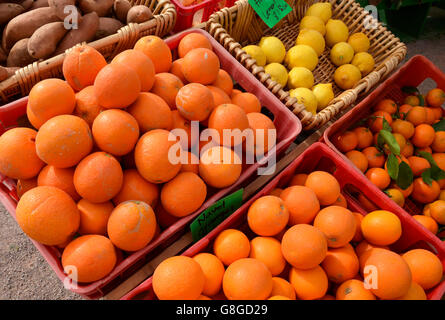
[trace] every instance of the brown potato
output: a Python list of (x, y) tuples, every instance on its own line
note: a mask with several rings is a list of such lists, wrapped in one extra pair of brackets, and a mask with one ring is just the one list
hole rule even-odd
[(48, 0), (35, 0), (30, 10), (33, 10), (44, 7), (49, 7), (49, 5)]
[(151, 10), (147, 7), (143, 5), (133, 6), (128, 12), (127, 17), (127, 23), (141, 23), (145, 22), (149, 20), (153, 17)]
[(17, 16), (24, 12), (25, 10), (21, 5), (13, 3), (0, 3), (0, 24), (4, 24), (11, 20), (12, 19)]
[(70, 13), (65, 13), (64, 10), (67, 5), (75, 6), (76, 0), (48, 0), (48, 2), (49, 6), (55, 10), (57, 16), (62, 20), (66, 19), (64, 18)]
[(96, 32), (95, 39), (99, 39), (117, 33), (118, 30), (124, 26), (125, 25), (118, 20), (113, 18), (104, 17), (100, 17), (99, 20), (99, 26)]
[(128, 11), (130, 10), (131, 6), (130, 2), (127, 0), (115, 0), (113, 8), (114, 13), (117, 19), (126, 24)]
[(28, 49), (29, 53), (33, 58), (40, 59), (45, 59), (49, 57), (53, 54), (56, 49), (58, 44), (68, 31), (64, 26), (64, 22), (54, 22), (45, 25), (36, 30), (29, 40), (28, 45)]
[(113, 6), (114, 2), (114, 0), (79, 0), (79, 7), (80, 9), (84, 14), (92, 12), (96, 12), (97, 13), (99, 17), (101, 17), (109, 15)]
[(15, 71), (19, 69), (18, 67), (6, 67), (0, 66), (0, 81), (2, 81), (10, 77), (10, 76), (14, 75)]
[(7, 59), (7, 55), (4, 50), (0, 47), (0, 63), (4, 64), (5, 63)]
[(25, 11), (27, 11), (33, 6), (34, 2), (33, 0), (24, 0), (24, 1), (19, 4), (24, 8)]
[(30, 56), (27, 47), (29, 39), (30, 38), (25, 38), (20, 40), (11, 48), (7, 60), (7, 67), (23, 67), (28, 65), (37, 60)]

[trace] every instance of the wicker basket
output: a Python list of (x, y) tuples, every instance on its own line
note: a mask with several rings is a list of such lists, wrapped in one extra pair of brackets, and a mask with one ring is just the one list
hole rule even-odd
[(335, 97), (327, 107), (315, 115), (309, 112), (279, 84), (272, 79), (242, 48), (249, 44), (257, 44), (263, 36), (269, 35), (278, 37), (284, 44), (287, 50), (294, 46), (299, 32), (299, 22), (309, 6), (318, 1), (312, 0), (306, 0), (286, 1), (292, 6), (292, 11), (272, 29), (268, 28), (251, 7), (246, 0), (236, 1), (234, 6), (230, 8), (224, 8), (210, 17), (206, 25), (206, 30), (250, 71), (289, 108), (300, 118), (304, 130), (314, 129), (323, 125), (341, 110), (355, 101), (360, 93), (367, 92), (395, 69), (404, 58), (406, 54), (406, 45), (373, 18), (369, 21), (377, 27), (367, 30), (364, 26), (365, 19), (371, 16), (353, 0), (338, 0), (323, 1), (332, 3), (333, 18), (343, 20), (348, 27), (351, 34), (357, 32), (363, 32), (369, 37), (371, 45), (368, 52), (374, 57), (376, 63), (373, 71), (363, 78), (351, 89), (344, 91), (335, 85), (333, 77), (336, 68), (330, 60), (328, 47), (319, 58), (319, 62), (314, 72), (315, 83), (333, 82)]
[[(135, 42), (142, 36), (151, 35), (155, 35), (162, 37), (168, 34), (174, 27), (176, 20), (176, 10), (174, 5), (168, 0), (130, 0), (131, 6), (141, 5), (145, 5), (153, 11), (154, 18), (146, 22), (140, 24), (132, 23), (121, 28), (117, 33), (95, 41), (88, 44), (102, 53), (107, 60), (111, 59), (120, 52), (134, 47)], [(14, 75), (0, 83), (0, 94), (1, 104), (7, 103), (24, 96), (28, 95), (32, 87), (41, 80), (54, 77), (62, 77), (62, 66), (65, 55), (64, 53), (42, 61), (37, 61), (16, 71)]]

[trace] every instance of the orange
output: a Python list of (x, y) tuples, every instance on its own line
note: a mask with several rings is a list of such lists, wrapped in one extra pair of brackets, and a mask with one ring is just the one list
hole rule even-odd
[(365, 284), (363, 281), (355, 279), (351, 279), (344, 282), (337, 288), (336, 295), (336, 300), (376, 300), (376, 299), (372, 292), (365, 288)]
[(392, 115), (393, 114), (397, 111), (397, 104), (391, 99), (384, 99), (380, 101), (374, 108), (375, 111), (384, 111)]
[(182, 166), (180, 172), (192, 172), (198, 175), (199, 173), (199, 161), (198, 157), (194, 154), (190, 152), (186, 152), (187, 156), (187, 163), (182, 163)]
[(205, 286), (206, 278), (203, 271), (198, 262), (189, 257), (183, 256), (175, 256), (166, 259), (160, 263), (154, 272), (153, 277), (153, 290), (159, 300), (196, 300), (201, 294)]
[(253, 145), (246, 140), (246, 148), (247, 152), (251, 152), (256, 155), (262, 155), (268, 152), (276, 143), (277, 136), (277, 132), (274, 124), (271, 119), (262, 113), (253, 112), (247, 114), (248, 121), (249, 125), (252, 130), (253, 138)]
[(410, 122), (415, 126), (417, 126), (421, 124), (425, 124), (427, 119), (426, 108), (418, 106), (415, 106), (410, 109), (408, 113), (406, 114), (405, 119), (406, 120)]
[(350, 244), (346, 244), (344, 247), (329, 249), (324, 260), (321, 265), (327, 275), (329, 280), (335, 283), (342, 283), (347, 280), (354, 278), (358, 274), (359, 268), (359, 261), (357, 256), (353, 248)]
[(362, 172), (365, 173), (368, 167), (368, 158), (361, 152), (357, 150), (351, 150), (345, 154), (348, 159)]
[(411, 122), (404, 120), (399, 119), (395, 119), (392, 123), (391, 126), (393, 130), (393, 133), (398, 133), (402, 135), (406, 139), (410, 139), (414, 134), (414, 130), (415, 132), (414, 126)]
[(408, 291), (405, 295), (402, 296), (397, 298), (397, 300), (427, 300), (427, 298), (426, 294), (424, 290), (420, 285), (413, 281)]
[(176, 76), (180, 79), (183, 84), (187, 84), (188, 82), (185, 78), (183, 72), (183, 61), (185, 61), (181, 58), (174, 61), (173, 61), (171, 66), (169, 72), (170, 73)]
[(358, 140), (357, 148), (360, 149), (360, 150), (371, 146), (373, 141), (373, 137), (372, 133), (368, 128), (364, 127), (358, 127), (353, 130), (353, 131), (356, 135)]
[(430, 207), (430, 214), (431, 216), (438, 224), (445, 225), (445, 201), (443, 200), (437, 200), (430, 204), (429, 209)]
[(414, 153), (414, 146), (408, 141), (407, 141), (405, 146), (402, 150), (401, 148), (401, 155), (405, 157), (409, 157), (413, 155)]
[(413, 105), (411, 106), (416, 106), (420, 105), (420, 101), (418, 97), (415, 95), (410, 95), (406, 97), (405, 96), (404, 103), (406, 104)]
[(37, 182), (39, 186), (51, 186), (56, 187), (64, 191), (73, 198), (74, 201), (79, 201), (80, 197), (76, 191), (73, 181), (74, 172), (74, 168), (57, 168), (53, 166), (48, 165), (43, 168), (40, 172), (38, 176)]
[(64, 77), (68, 83), (75, 91), (79, 91), (93, 84), (96, 77), (100, 70), (108, 64), (100, 52), (88, 45), (83, 45), (81, 46), (73, 47), (65, 56), (63, 60), (62, 71)]
[(2, 134), (0, 138), (0, 172), (9, 177), (15, 179), (29, 179), (36, 176), (44, 165), (44, 163), (36, 152), (36, 144), (35, 142), (37, 133), (35, 130), (28, 128), (13, 128)]
[(81, 199), (77, 204), (80, 214), (80, 224), (78, 232), (83, 235), (89, 234), (93, 234), (106, 235), (107, 231), (107, 225), (109, 217), (114, 208), (113, 204), (109, 201), (101, 203), (92, 203), (85, 199)]
[(172, 215), (178, 217), (184, 217), (194, 212), (201, 207), (205, 200), (207, 195), (207, 188), (205, 183), (197, 174), (190, 172), (182, 172), (164, 185), (161, 191), (161, 201), (165, 210)]
[(165, 101), (172, 110), (176, 108), (176, 98), (179, 91), (185, 84), (175, 75), (170, 73), (157, 73), (154, 78), (155, 80), (151, 92), (156, 95), (160, 97)]
[(108, 220), (107, 231), (110, 239), (114, 245), (123, 250), (128, 251), (136, 251), (143, 248), (152, 240), (155, 233), (157, 224), (155, 214), (152, 208), (144, 202), (140, 201), (131, 200), (120, 204), (113, 210)]
[(356, 232), (356, 220), (352, 212), (345, 208), (337, 206), (330, 206), (320, 210), (320, 211), (315, 218), (314, 222), (314, 226), (326, 235), (328, 246), (331, 248), (337, 248), (345, 246), (354, 236)]
[(45, 79), (33, 86), (28, 96), (27, 115), (30, 122), (34, 127), (38, 129), (48, 120), (55, 116), (65, 114), (72, 114), (76, 104), (75, 93), (68, 83), (59, 79)]
[(362, 150), (362, 152), (366, 157), (368, 161), (368, 167), (371, 168), (382, 168), (385, 162), (385, 158), (382, 152), (381, 152), (375, 147), (371, 146), (366, 148)]
[[(178, 136), (178, 141), (180, 141), (181, 147), (185, 150), (192, 148), (198, 141), (200, 137), (192, 137), (192, 126), (191, 121), (185, 118), (180, 114), (178, 110), (173, 110), (171, 114), (172, 114), (172, 129), (180, 129), (181, 134), (177, 134), (173, 131), (171, 132)], [(188, 137), (181, 137), (185, 133)]]
[(365, 174), (368, 179), (375, 185), (380, 189), (382, 190), (386, 189), (389, 185), (391, 181), (391, 179), (388, 173), (385, 169), (379, 168), (371, 168)]
[[(406, 145), (406, 140), (404, 136), (398, 133), (393, 133), (393, 135), (396, 141), (400, 148), (400, 150), (403, 150)], [(387, 148), (389, 149), (385, 144), (385, 149)]]
[(162, 129), (155, 129), (157, 130), (152, 130), (144, 134), (139, 140), (135, 148), (135, 160), (137, 169), (143, 178), (152, 183), (163, 183), (168, 181), (175, 177), (181, 168), (181, 163), (172, 163), (169, 159), (169, 151), (172, 146), (176, 144), (176, 142), (169, 139), (170, 132)]
[(205, 85), (211, 84), (217, 79), (220, 68), (220, 62), (218, 57), (212, 50), (205, 48), (198, 48), (190, 50), (184, 57), (183, 68), (184, 77), (190, 82), (199, 83)]
[(436, 118), (435, 111), (433, 111), (433, 108), (425, 107), (426, 117), (425, 123), (428, 124), (432, 125), (433, 124), (436, 122)]
[(197, 262), (200, 266), (204, 274), (205, 278), (205, 282), (204, 287), (202, 292), (204, 295), (213, 296), (217, 294), (221, 290), (223, 277), (225, 272), (224, 266), (220, 260), (214, 255), (209, 253), (199, 253), (193, 257), (193, 260)]
[(233, 81), (231, 77), (228, 72), (222, 69), (221, 68), (218, 72), (216, 79), (212, 84), (212, 86), (215, 86), (221, 89), (229, 96), (232, 94), (233, 88)]
[(357, 212), (353, 212), (353, 214), (356, 220), (356, 231), (354, 236), (352, 240), (354, 242), (359, 242), (363, 240), (363, 235), (361, 229), (361, 224), (364, 217), (363, 215)]
[(346, 131), (340, 135), (336, 136), (333, 141), (334, 144), (337, 149), (342, 152), (345, 153), (352, 150), (356, 148), (358, 144), (358, 139), (356, 133), (352, 131)]
[(387, 112), (383, 111), (375, 111), (369, 118), (368, 122), (368, 126), (373, 133), (378, 133), (383, 127), (383, 119), (387, 119), (386, 120), (390, 126), (392, 123), (392, 119), (391, 115)]
[(412, 156), (408, 158), (409, 165), (411, 168), (414, 176), (416, 177), (421, 175), (423, 173), (422, 172), (431, 167), (430, 163), (424, 158), (416, 156)]
[(367, 259), (364, 265), (364, 270), (370, 269), (365, 274), (365, 283), (371, 286), (371, 292), (378, 297), (382, 299), (395, 299), (407, 293), (410, 287), (412, 280), (412, 275), (409, 266), (399, 254), (385, 249), (379, 249), (375, 248)]
[(437, 165), (443, 170), (445, 169), (445, 153), (433, 153), (432, 156)]
[[(399, 114), (401, 118), (401, 119), (406, 120), (406, 117), (409, 112), (413, 107), (413, 105), (409, 104), (404, 104), (399, 107)], [(418, 105), (417, 103), (416, 107)]]
[(438, 88), (436, 88), (429, 91), (426, 97), (426, 101), (430, 107), (440, 107), (444, 104), (445, 100), (445, 93), (442, 89)]
[(196, 300), (212, 300), (212, 299), (204, 295), (200, 295)]
[(373, 245), (366, 241), (367, 240), (362, 240), (355, 248), (356, 253), (359, 258), (367, 251), (368, 251), (373, 248), (379, 248), (390, 249), (386, 246), (379, 246)]
[(431, 145), (432, 150), (435, 152), (441, 153), (445, 152), (445, 131), (439, 131), (435, 132), (435, 137), (432, 144)]
[(440, 193), (440, 187), (438, 183), (434, 180), (432, 182), (431, 186), (424, 182), (422, 178), (421, 177), (414, 179), (413, 186), (413, 191), (411, 195), (411, 197), (415, 200), (420, 203), (430, 203), (437, 199)]
[(430, 146), (434, 141), (435, 137), (435, 132), (432, 126), (427, 124), (421, 124), (416, 127), (415, 128), (415, 132), (411, 140), (412, 144), (418, 148), (422, 148)]
[(315, 193), (321, 205), (326, 206), (334, 203), (340, 194), (340, 186), (338, 182), (335, 177), (327, 172), (321, 171), (314, 171), (308, 175), (305, 186), (313, 190)]
[(271, 297), (278, 296), (283, 296), (288, 298), (292, 300), (296, 300), (296, 294), (295, 290), (291, 284), (286, 280), (282, 278), (278, 277), (273, 277), (272, 280), (273, 281), (273, 285), (272, 290), (270, 295)]
[(333, 205), (342, 207), (347, 208), (347, 201), (345, 197), (341, 194), (340, 194), (336, 201), (331, 205)]
[(49, 186), (39, 186), (30, 190), (23, 195), (17, 205), (16, 210), (16, 218), (19, 225), (24, 232), (32, 239), (46, 245), (58, 245), (63, 243), (73, 235), (79, 227), (80, 215), (75, 202), (67, 193), (55, 187)]
[(223, 278), (223, 290), (226, 297), (230, 300), (264, 300), (269, 297), (273, 286), (272, 276), (265, 264), (258, 260), (250, 258), (244, 258), (236, 261), (229, 266), (226, 271)]
[(298, 224), (288, 229), (284, 234), (281, 243), (281, 248), (283, 255), (287, 262), (297, 269), (312, 269), (322, 262), (326, 255), (328, 247), (325, 235), (317, 228), (313, 226), (305, 224)]
[(231, 102), (231, 100), (229, 96), (221, 89), (215, 86), (209, 85), (207, 85), (207, 89), (208, 87), (212, 93), (215, 107), (216, 106), (218, 106), (222, 104), (230, 104)]
[(270, 196), (264, 196), (254, 201), (248, 210), (247, 219), (250, 229), (258, 235), (263, 236), (274, 236), (281, 232), (287, 225), (289, 218), (289, 212), (284, 203), (279, 197), (268, 195)]
[(365, 239), (372, 244), (380, 246), (383, 246), (392, 244), (398, 240), (402, 234), (402, 228), (400, 220), (396, 215), (388, 211), (384, 210), (378, 210), (370, 213), (366, 215), (362, 221), (361, 226), (362, 232)]
[(141, 92), (147, 92), (151, 90), (155, 81), (155, 67), (151, 59), (140, 51), (131, 49), (122, 52), (115, 56), (111, 62), (111, 64), (122, 64), (134, 70), (138, 75), (141, 85)]
[(127, 111), (135, 118), (142, 133), (156, 129), (161, 129), (170, 130), (173, 126), (173, 115), (171, 109), (163, 99), (152, 93), (142, 92), (144, 93), (140, 93), (136, 101), (128, 107)]
[(401, 207), (403, 207), (405, 203), (405, 198), (401, 190), (396, 188), (391, 188), (384, 191), (388, 196), (390, 198)]
[(91, 131), (87, 123), (82, 119), (78, 117), (70, 115), (61, 115), (50, 119), (41, 127), (36, 136), (35, 141), (37, 155), (45, 162), (58, 168), (66, 168), (74, 166), (92, 150), (93, 144)]
[(291, 226), (302, 223), (311, 223), (319, 211), (320, 209), (320, 204), (314, 191), (308, 187), (302, 186), (292, 186), (283, 190), (280, 196), (289, 212), (289, 219), (288, 224)]
[(203, 85), (198, 83), (191, 83), (180, 88), (176, 96), (176, 107), (182, 116), (187, 119), (193, 121), (202, 121), (208, 118), (210, 112), (214, 109), (215, 105), (212, 92), (210, 89)]
[(179, 43), (178, 48), (178, 54), (180, 58), (182, 58), (190, 51), (197, 48), (206, 48), (212, 50), (212, 46), (210, 40), (205, 36), (199, 33), (196, 33), (192, 32), (183, 37)]
[(80, 91), (76, 93), (75, 97), (76, 99), (76, 105), (73, 114), (85, 120), (88, 124), (91, 127), (95, 118), (97, 117), (102, 110), (102, 108), (99, 104), (94, 90), (94, 86), (91, 85), (86, 87)]
[(231, 94), (230, 96), (232, 100), (233, 100), (233, 99), (237, 94), (242, 93), (242, 91), (237, 89), (233, 89)]
[(413, 190), (413, 184), (412, 184), (407, 188), (405, 190), (400, 188), (394, 181), (391, 185), (391, 187), (400, 191), (405, 199), (410, 196)]
[(437, 234), (438, 230), (438, 225), (436, 221), (432, 218), (428, 216), (422, 215), (413, 215), (413, 218), (430, 231), (434, 234)]
[(141, 82), (138, 73), (133, 69), (121, 63), (117, 63), (113, 64), (110, 64), (101, 69), (94, 82), (94, 89), (99, 105), (105, 108), (126, 108), (136, 100), (141, 90)]
[(123, 202), (131, 200), (136, 200), (145, 202), (153, 208), (156, 206), (158, 200), (159, 194), (159, 190), (157, 185), (149, 182), (140, 175), (137, 170), (133, 169), (123, 170), (123, 179), (122, 186), (120, 190), (117, 195), (113, 199), (113, 203), (117, 205)]
[(294, 175), (288, 184), (289, 187), (298, 185), (300, 186), (304, 186), (308, 175), (303, 173), (299, 173)]
[(116, 109), (102, 111), (95, 119), (92, 126), (92, 133), (97, 147), (104, 151), (116, 156), (122, 156), (132, 151), (139, 138), (139, 128), (138, 123), (134, 117), (129, 113), (125, 111)]
[(74, 173), (74, 183), (76, 190), (80, 196), (94, 203), (99, 203), (111, 200), (114, 197), (118, 194), (122, 186), (123, 178), (123, 173), (119, 162), (111, 155), (104, 152), (95, 152), (84, 158), (77, 166)]
[(219, 234), (216, 238), (213, 245), (213, 250), (215, 255), (220, 259), (223, 264), (227, 266), (240, 259), (247, 258), (250, 252), (250, 244), (249, 240), (246, 235), (242, 232), (238, 230), (232, 229), (226, 229)]
[(328, 287), (328, 279), (326, 274), (324, 270), (319, 266), (315, 266), (314, 268), (303, 270), (292, 268), (289, 275), (289, 280), (296, 292), (296, 296), (300, 299), (305, 300), (313, 300), (321, 298), (326, 294)]
[(96, 281), (101, 279), (108, 275), (113, 269), (116, 264), (117, 260), (116, 250), (109, 239), (101, 235), (84, 235), (70, 242), (64, 249), (61, 260), (65, 271), (70, 278), (79, 282), (87, 283)]
[(262, 262), (266, 265), (273, 276), (276, 276), (282, 273), (286, 265), (286, 260), (285, 260), (281, 251), (281, 246), (280, 241), (274, 238), (270, 237), (257, 237), (251, 240), (250, 247), (251, 248), (249, 257), (256, 259)]
[(441, 107), (432, 107), (431, 110), (432, 110), (434, 114), (435, 120), (440, 120), (442, 117), (442, 112), (443, 112)]
[(28, 191), (36, 187), (37, 187), (37, 178), (32, 178), (28, 179), (18, 179), (16, 187), (17, 191), (17, 195), (19, 199)]
[(443, 274), (443, 267), (440, 259), (436, 255), (429, 251), (424, 249), (413, 249), (401, 255), (408, 265), (412, 275), (412, 280), (421, 286), (425, 290), (432, 288), (441, 282)]
[(210, 186), (217, 188), (225, 188), (235, 183), (241, 175), (242, 166), (241, 165), (241, 159), (229, 148), (221, 146), (216, 146), (208, 149), (201, 154), (199, 166), (199, 173), (203, 180)]
[(357, 199), (362, 207), (366, 212), (370, 212), (376, 210), (378, 210), (378, 208), (374, 203), (361, 193), (360, 193), (357, 198)]
[(259, 100), (256, 96), (251, 93), (247, 92), (243, 92), (236, 95), (236, 96), (232, 98), (232, 103), (239, 106), (240, 107), (244, 110), (246, 114), (253, 112), (260, 113), (261, 111), (261, 104)]
[(150, 58), (154, 65), (155, 73), (168, 72), (171, 66), (172, 62), (172, 54), (168, 46), (162, 39), (158, 37), (153, 35), (149, 35), (141, 38), (137, 41), (134, 47), (135, 50), (141, 51)]

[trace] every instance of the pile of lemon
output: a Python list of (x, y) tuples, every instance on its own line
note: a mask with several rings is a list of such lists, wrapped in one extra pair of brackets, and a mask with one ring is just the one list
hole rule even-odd
[(310, 6), (300, 23), (299, 32), (295, 45), (286, 52), (285, 46), (278, 38), (273, 36), (263, 37), (257, 45), (249, 45), (243, 48), (259, 65), (264, 67), (266, 73), (270, 74), (271, 78), (285, 88), (289, 89), (290, 96), (294, 97), (311, 112), (315, 114), (328, 106), (334, 97), (332, 83), (321, 83), (314, 85), (313, 71), (318, 65), (320, 56), (325, 50), (326, 45), (330, 48), (330, 60), (337, 68), (334, 74), (334, 81), (339, 88), (346, 90), (354, 87), (357, 82), (374, 69), (375, 62), (372, 56), (367, 52), (370, 46), (370, 42), (367, 36), (360, 32), (349, 35), (349, 29), (343, 21), (336, 19), (332, 19), (332, 11), (331, 4), (327, 2), (319, 2)]

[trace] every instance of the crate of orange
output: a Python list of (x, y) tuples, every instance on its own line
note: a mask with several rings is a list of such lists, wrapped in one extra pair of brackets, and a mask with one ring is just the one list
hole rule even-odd
[[(29, 96), (0, 109), (3, 134), (0, 138), (1, 201), (42, 254), (58, 276), (71, 290), (88, 298), (98, 298), (111, 290), (178, 238), (196, 216), (220, 198), (240, 188), (255, 171), (283, 152), (301, 131), (301, 125), (289, 111), (232, 57), (204, 31), (191, 29), (166, 40), (153, 36), (142, 37), (132, 50), (125, 50), (108, 64), (99, 52), (88, 46), (81, 47), (67, 56), (64, 63), (65, 80), (47, 79), (36, 84)], [(221, 142), (213, 139), (203, 143), (192, 136), (193, 120), (215, 130), (236, 129), (273, 129), (277, 141), (255, 139), (254, 150), (246, 141), (245, 148), (259, 157), (249, 165), (236, 151), (235, 143), (242, 143), (242, 138)], [(169, 153), (172, 147), (186, 151), (185, 158), (199, 161), (183, 163), (171, 161)], [(74, 68), (81, 59), (95, 62), (93, 67), (81, 70)], [(188, 68), (176, 68), (181, 59), (187, 62)], [(181, 133), (185, 133), (185, 139), (177, 140)], [(232, 81), (236, 81), (238, 90), (234, 88)]]
[[(441, 238), (444, 238), (443, 229), (445, 222), (445, 199), (442, 190), (445, 186), (445, 147), (443, 140), (445, 135), (443, 123), (442, 107), (445, 101), (445, 75), (433, 63), (423, 56), (415, 56), (353, 109), (332, 125), (324, 134), (324, 139), (329, 146), (341, 154), (370, 180), (383, 197), (389, 196), (409, 213), (422, 225)], [(425, 80), (430, 81), (431, 88), (422, 95), (417, 88)]]
[[(410, 219), (408, 214), (396, 212), (396, 204), (387, 198), (378, 202), (378, 210), (368, 213), (357, 200), (357, 195), (363, 195), (375, 201), (380, 200), (374, 189), (337, 154), (324, 144), (317, 142), (305, 151), (258, 193), (214, 230), (179, 256), (166, 259), (157, 268), (152, 276), (121, 299), (224, 299), (247, 300), (254, 299), (303, 300), (322, 299), (338, 300), (377, 299), (441, 299), (445, 291), (445, 283), (442, 278), (445, 261), (445, 251), (438, 240)], [(365, 270), (373, 268), (377, 273), (376, 282), (372, 283), (372, 274)]]

